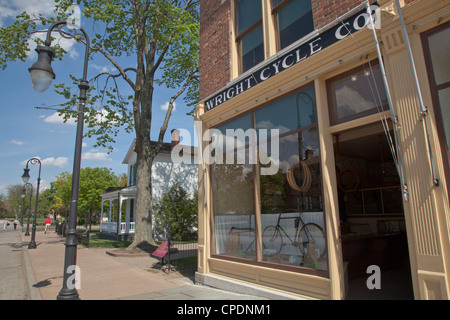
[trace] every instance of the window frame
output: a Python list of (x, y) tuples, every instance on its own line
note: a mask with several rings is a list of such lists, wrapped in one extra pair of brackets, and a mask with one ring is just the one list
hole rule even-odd
[(450, 81), (439, 85), (436, 84), (436, 82), (433, 63), (431, 57), (431, 53), (429, 45), (429, 38), (434, 35), (446, 29), (450, 28), (450, 21), (441, 25), (426, 31), (421, 34), (421, 42), (424, 55), (425, 65), (427, 71), (433, 109), (435, 116), (437, 134), (443, 160), (444, 173), (447, 178), (447, 187), (449, 197), (450, 195), (450, 152), (447, 147), (450, 142), (446, 138), (446, 134), (444, 124), (442, 120), (443, 116), (441, 110), (442, 107), (439, 98), (439, 91), (450, 87)]
[[(281, 47), (281, 38), (280, 34), (279, 21), (278, 14), (279, 10), (291, 2), (293, 0), (282, 0), (282, 2), (277, 5), (273, 6), (273, 0), (269, 0), (270, 2), (272, 19), (273, 23), (273, 27), (275, 31), (275, 35), (276, 39), (275, 38), (276, 44), (276, 48), (277, 52), (283, 49), (285, 49)], [(312, 15), (313, 23), (313, 30), (310, 32), (314, 31), (314, 20), (313, 15)], [(285, 47), (286, 49), (289, 45)]]
[[(262, 27), (263, 31), (263, 45), (265, 45), (266, 40), (264, 35), (263, 11), (261, 15), (261, 18), (251, 25), (245, 30), (238, 34), (239, 27), (238, 8), (238, 0), (234, 0), (234, 25), (236, 32), (235, 40), (238, 58), (238, 73), (240, 74), (244, 73), (243, 67), (242, 40), (247, 35), (254, 30), (260, 26)], [(256, 0), (259, 1), (267, 1), (265, 0)]]
[[(350, 115), (340, 119), (338, 117), (338, 112), (337, 108), (334, 104), (335, 91), (331, 89), (332, 83), (345, 78), (349, 76), (360, 72), (364, 70), (364, 65), (360, 65), (356, 67), (332, 77), (326, 80), (327, 100), (328, 105), (329, 121), (330, 126), (342, 124), (351, 121), (360, 119), (368, 116), (376, 114), (379, 112), (378, 108), (382, 108), (383, 112), (389, 111), (389, 105), (385, 104), (374, 108)], [(380, 66), (378, 60), (373, 60), (369, 62), (372, 67), (376, 66)], [(382, 90), (385, 90), (384, 86)]]
[[(252, 169), (253, 175), (253, 215), (255, 226), (255, 242), (257, 253), (256, 259), (245, 258), (222, 254), (215, 253), (215, 249), (212, 245), (210, 248), (210, 254), (212, 258), (242, 263), (258, 266), (272, 268), (277, 270), (290, 271), (302, 274), (314, 275), (325, 278), (329, 278), (330, 262), (327, 256), (327, 270), (319, 270), (302, 266), (292, 266), (284, 264), (266, 261), (259, 254), (259, 248), (262, 242), (261, 217), (261, 203), (258, 164), (254, 164)], [(315, 82), (310, 82), (262, 104), (246, 112), (216, 124), (208, 129), (215, 129), (235, 120), (241, 118), (250, 114), (251, 120), (251, 129), (256, 129), (256, 122), (255, 115), (258, 110), (268, 106), (275, 102), (283, 99), (290, 95), (294, 95), (311, 87), (315, 89)], [(319, 129), (319, 122), (317, 118), (317, 101), (315, 96), (314, 104), (316, 119), (315, 123), (294, 129), (287, 132), (281, 133), (277, 136), (271, 137), (264, 141), (269, 142), (275, 138), (280, 139), (287, 136), (312, 129), (313, 128)], [(210, 204), (210, 218), (212, 222), (210, 225), (211, 230), (210, 235), (210, 243), (216, 244), (214, 222), (214, 202), (212, 188), (209, 193)], [(322, 228), (327, 238), (326, 218), (325, 220), (326, 211), (324, 206), (322, 212), (324, 220), (324, 228)], [(208, 179), (211, 187), (213, 182), (212, 168), (213, 164), (208, 165), (210, 174)], [(246, 149), (250, 148), (247, 142), (242, 148)], [(322, 171), (322, 162), (320, 159), (319, 166)], [(322, 198), (324, 198), (324, 190), (322, 187)], [(321, 146), (320, 141), (318, 144), (320, 150)], [(226, 151), (222, 154), (226, 157)], [(257, 157), (259, 160), (259, 151)]]

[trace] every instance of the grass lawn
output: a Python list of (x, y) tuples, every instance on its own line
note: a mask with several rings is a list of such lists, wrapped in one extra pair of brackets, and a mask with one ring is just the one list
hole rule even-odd
[[(132, 242), (133, 241), (121, 241), (110, 239), (106, 239), (98, 237), (96, 231), (91, 231), (89, 241), (89, 247), (92, 248), (125, 248), (129, 246)], [(83, 245), (85, 244), (81, 243), (79, 244)]]

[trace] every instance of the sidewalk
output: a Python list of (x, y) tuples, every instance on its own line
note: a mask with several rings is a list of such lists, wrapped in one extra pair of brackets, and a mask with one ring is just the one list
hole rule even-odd
[[(87, 248), (79, 245), (77, 252), (77, 265), (80, 271), (81, 288), (77, 290), (81, 300), (109, 300), (113, 299), (134, 300), (267, 300), (260, 297), (240, 294), (194, 284), (192, 278), (183, 277), (175, 272), (166, 273), (150, 269), (155, 259), (148, 256), (127, 258), (123, 257), (116, 257), (106, 254), (107, 249)], [(36, 232), (37, 249), (28, 249), (29, 236), (25, 237), (21, 231), (8, 230), (0, 233), (0, 252), (2, 256), (0, 267), (2, 275), (7, 273), (11, 277), (11, 281), (3, 281), (0, 285), (0, 299), (49, 300), (55, 300), (62, 287), (65, 248), (64, 244), (65, 238), (61, 238), (52, 231), (46, 234), (40, 230)]]

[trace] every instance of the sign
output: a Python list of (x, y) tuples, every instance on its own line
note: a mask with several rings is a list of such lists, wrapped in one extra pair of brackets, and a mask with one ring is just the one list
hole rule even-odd
[(205, 101), (205, 112), (209, 111), (255, 86), (261, 83), (299, 63), (321, 51), (335, 43), (368, 26), (370, 27), (370, 12), (374, 20), (374, 24), (379, 21), (379, 8), (378, 4), (373, 4), (367, 9), (361, 11), (321, 34), (314, 37), (306, 42), (303, 42), (291, 50), (272, 61), (265, 64), (241, 80), (222, 90), (211, 98)]
[(160, 246), (152, 253), (152, 256), (161, 257), (159, 258), (164, 258), (166, 254), (167, 254), (169, 250), (168, 245), (168, 241), (163, 241)]

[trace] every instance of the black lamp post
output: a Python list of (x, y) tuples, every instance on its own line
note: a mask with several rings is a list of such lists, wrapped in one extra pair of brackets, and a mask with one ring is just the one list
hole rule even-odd
[[(36, 227), (36, 223), (38, 204), (39, 191), (40, 183), (41, 177), (40, 179), (41, 169), (41, 161), (37, 158), (32, 158), (27, 161), (26, 166), (26, 167), (22, 176), (22, 179), (24, 183), (28, 183), (28, 182), (30, 178), (28, 165), (30, 164), (34, 165), (35, 164), (39, 164), (39, 172), (37, 180), (37, 186), (35, 204), (34, 219), (33, 217), (32, 233), (31, 240), (28, 246), (28, 249), (35, 249), (36, 247), (35, 237)], [(31, 208), (31, 204), (30, 202), (30, 206)]]
[(77, 212), (79, 188), (79, 181), (81, 160), (84, 114), (85, 105), (87, 98), (87, 91), (89, 87), (87, 80), (87, 71), (89, 51), (90, 47), (89, 38), (86, 32), (83, 28), (79, 28), (82, 34), (77, 33), (77, 29), (72, 29), (70, 33), (61, 29), (68, 23), (63, 21), (54, 23), (48, 30), (44, 46), (38, 46), (36, 50), (39, 54), (38, 61), (29, 69), (32, 85), (35, 90), (39, 92), (45, 91), (50, 85), (55, 76), (51, 65), (51, 61), (54, 55), (54, 51), (50, 48), (51, 42), (51, 34), (55, 27), (61, 36), (68, 39), (73, 39), (77, 37), (83, 36), (85, 41), (86, 48), (85, 53), (83, 75), (82, 79), (79, 85), (80, 92), (78, 109), (77, 128), (74, 157), (72, 179), (71, 202), (70, 207), (68, 228), (66, 233), (64, 271), (63, 278), (63, 286), (57, 297), (58, 300), (75, 300), (79, 299), (79, 295), (73, 283), (69, 283), (76, 269), (77, 243), (76, 230)]
[[(29, 236), (30, 235), (29, 230), (29, 226), (31, 214), (31, 206), (32, 198), (33, 188), (32, 184), (27, 182), (28, 183), (25, 183), (23, 188), (22, 191), (22, 195), (21, 193), (22, 198), (24, 198), (26, 194), (25, 189), (25, 187), (29, 186), (30, 188), (30, 195), (29, 206), (29, 210), (27, 222), (27, 226), (25, 234), (25, 236)], [(25, 211), (25, 208), (24, 209)], [(22, 218), (23, 220), (23, 217)]]

